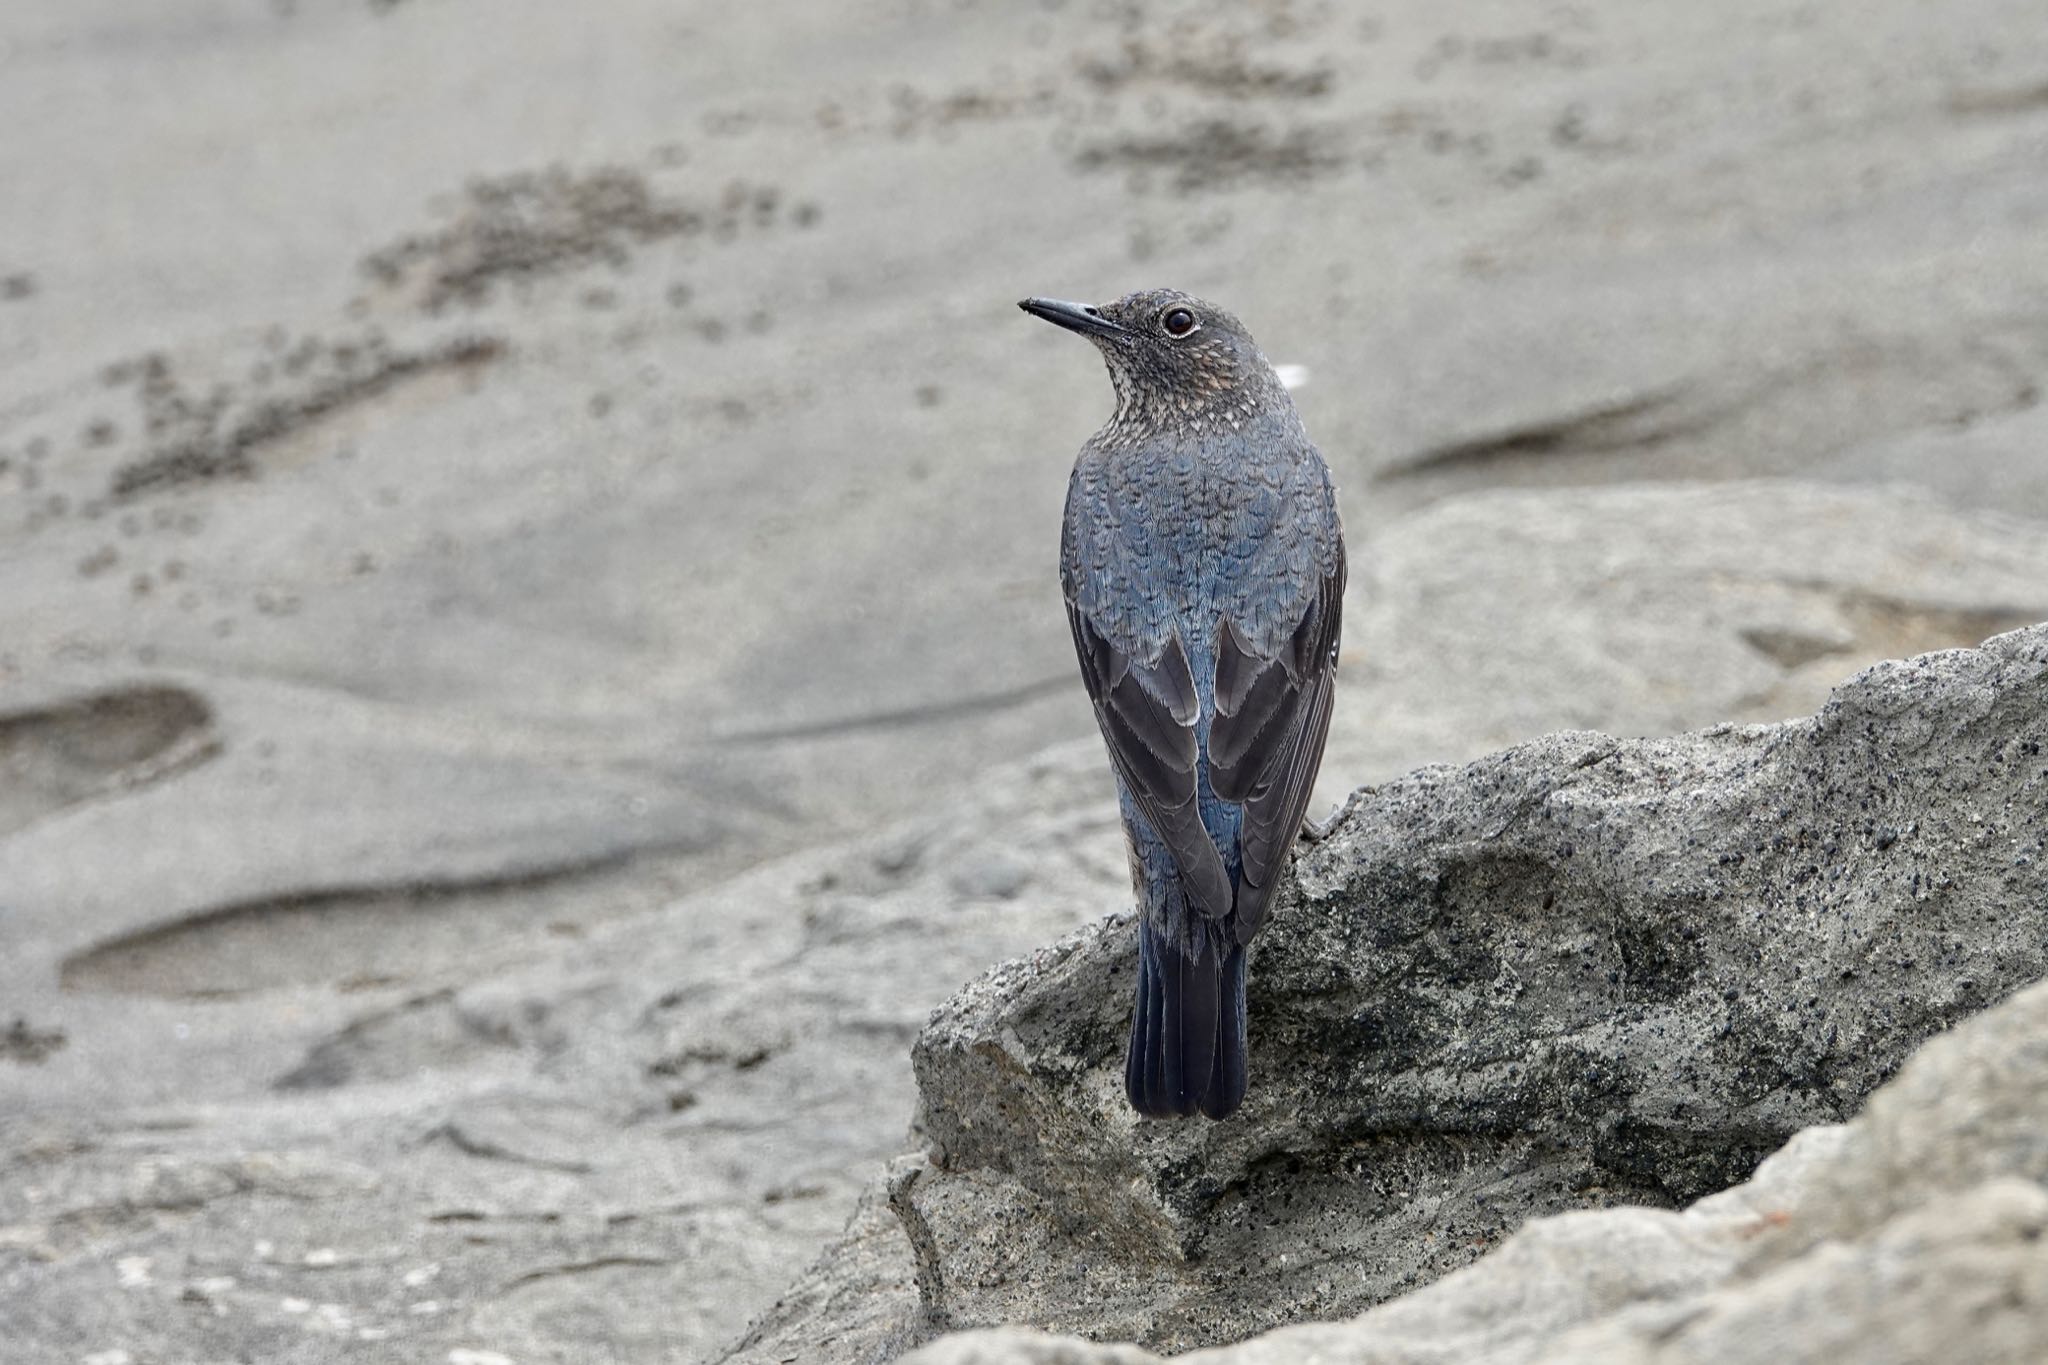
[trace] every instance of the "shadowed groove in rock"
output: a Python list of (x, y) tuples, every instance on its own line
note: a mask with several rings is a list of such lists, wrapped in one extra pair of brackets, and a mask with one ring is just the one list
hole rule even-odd
[(2048, 80), (2035, 84), (2012, 87), (1982, 87), (1957, 90), (1947, 97), (1946, 106), (1950, 113), (1960, 116), (2003, 116), (2026, 115), (2048, 110)]
[(59, 982), (66, 991), (184, 999), (229, 998), (275, 987), (330, 983), (356, 988), (404, 981), (423, 963), (460, 959), (462, 945), (482, 935), (534, 921), (545, 922), (554, 911), (589, 893), (592, 881), (625, 871), (633, 855), (621, 852), (570, 864), (469, 879), (423, 880), (393, 885), (313, 889), (237, 902), (132, 932), (71, 955), (62, 965)]
[(881, 730), (888, 730), (964, 719), (1025, 705), (1072, 690), (1074, 680), (1064, 673), (996, 691), (957, 699), (864, 714), (740, 730), (719, 736), (720, 743), (737, 744), (769, 743), (824, 738)]
[(1874, 593), (1844, 593), (1830, 585), (1815, 584), (1811, 589), (1833, 601), (1844, 620), (1846, 632), (1838, 637), (1772, 627), (1756, 627), (1740, 632), (1744, 642), (1789, 671), (1831, 656), (1899, 656), (1945, 648), (1967, 648), (1995, 635), (2035, 624), (2041, 613), (2021, 607), (1965, 608), (1907, 601)]
[(1376, 477), (1385, 480), (1488, 466), (1498, 461), (1556, 454), (1651, 449), (1669, 439), (1701, 430), (1713, 424), (1714, 416), (1673, 412), (1681, 391), (1672, 387), (1518, 426), (1489, 435), (1429, 448), (1392, 461)]
[[(1744, 463), (1699, 458), (1703, 449), (1771, 439), (1772, 424), (1799, 410), (1837, 403), (1845, 414), (1843, 426), (1826, 439), (1829, 451), (1848, 450), (1870, 436), (1916, 430), (1943, 431), (2026, 411), (2041, 402), (2042, 321), (2036, 312), (2017, 310), (1977, 335), (1940, 345), (1910, 332), (1846, 342), (1792, 364), (1696, 375), (1511, 421), (1499, 428), (1427, 446), (1389, 461), (1374, 475), (1378, 482), (1482, 474), (1513, 480), (1549, 477), (1585, 482), (1596, 468), (1613, 473), (1639, 457), (1657, 454), (1630, 477), (1724, 478)], [(1882, 395), (1920, 393), (1918, 409), (1891, 414), (1891, 427), (1856, 425), (1882, 411)]]
[(171, 685), (140, 685), (66, 700), (35, 709), (0, 715), (0, 836), (77, 803), (156, 782), (207, 760), (220, 751), (211, 708), (200, 694)]

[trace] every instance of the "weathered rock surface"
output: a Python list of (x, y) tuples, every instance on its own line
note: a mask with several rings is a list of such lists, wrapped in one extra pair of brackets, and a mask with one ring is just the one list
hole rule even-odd
[[(1343, 689), (1325, 762), (1323, 792), (1334, 805), (1356, 788), (1430, 762), (1463, 761), (1551, 731), (1589, 728), (1617, 734), (1665, 734), (1727, 721), (1775, 721), (1814, 713), (1836, 684), (1867, 662), (1975, 643), (2048, 617), (2048, 538), (2043, 522), (1954, 507), (1911, 487), (1846, 488), (1784, 480), (1694, 485), (1635, 484), (1595, 489), (1499, 491), (1447, 499), (1393, 524), (1358, 551), (1346, 631)], [(2048, 467), (2038, 445), (2003, 449), (2008, 465)]]
[[(1191, 1365), (1740, 1365), (2038, 1361), (2048, 1346), (2048, 1058), (2048, 984), (2044, 982), (1927, 1043), (1852, 1123), (1805, 1129), (1744, 1183), (1676, 1213), (1642, 1208), (1569, 1213), (1534, 1222), (1478, 1263), (1352, 1321), (1287, 1327), (1233, 1346), (1182, 1356)], [(1160, 1358), (1146, 1351), (1010, 1329), (957, 1334), (906, 1358), (920, 1365), (1149, 1365)]]
[[(735, 1336), (847, 1222), (875, 1166), (904, 1147), (909, 1038), (968, 976), (1126, 900), (1104, 770), (1048, 571), (1066, 461), (1109, 402), (1099, 364), (1010, 307), (1027, 290), (1096, 295), (1166, 279), (1231, 302), (1278, 359), (1305, 364), (1304, 414), (1338, 469), (1357, 570), (1325, 794), (1571, 727), (1637, 735), (1809, 713), (1853, 669), (2048, 617), (2041, 383), (2048, 291), (2038, 0), (1824, 6), (1384, 1), (1369, 15), (1297, 0), (950, 8), (613, 0), (511, 11), (491, 0), (75, 0), (0, 5), (0, 127), (0, 260), (0, 1223), (0, 1350), (39, 1364), (125, 1350), (139, 1359), (439, 1357), (459, 1347), (537, 1361), (700, 1354)], [(245, 1174), (259, 1157), (375, 1174), (287, 1196)], [(1044, 783), (1015, 766), (1070, 740)]]
[[(538, 1361), (653, 1348), (701, 1356), (736, 1338), (845, 1227), (879, 1163), (901, 1150), (916, 1097), (906, 1053), (931, 1008), (980, 970), (1129, 904), (1106, 767), (1094, 738), (979, 773), (973, 792), (881, 834), (788, 857), (726, 880), (701, 853), (634, 842), (690, 822), (654, 776), (570, 765), (552, 745), (482, 727), (449, 745), (401, 708), (183, 672), (62, 701), (26, 697), (0, 721), (0, 770), (22, 822), (0, 832), (0, 1025), (0, 1171), (0, 1303), (40, 1305), (13, 1316), (23, 1351), (104, 1350), (318, 1360), (339, 1339), (381, 1334), (408, 1350), (489, 1349)], [(1873, 652), (1965, 638), (1975, 622), (2048, 604), (2048, 538), (2030, 523), (1952, 510), (1904, 492), (1740, 483), (1717, 488), (1533, 491), (1450, 501), (1396, 526), (1377, 546), (1389, 581), (1364, 601), (1342, 717), (1367, 772), (1383, 773), (1534, 727), (1589, 722), (1640, 730), (1794, 705)], [(824, 1308), (853, 1310), (845, 1342), (914, 1339), (917, 1267), (882, 1183), (861, 1214), (868, 1259), (856, 1293), (831, 1258), (757, 1324), (746, 1358), (812, 1357)], [(376, 1173), (374, 1186), (329, 1198), (282, 1198), (218, 1173), (273, 1156)], [(170, 1212), (127, 1197), (171, 1170), (210, 1193)], [(1748, 636), (1772, 627), (1814, 642), (1804, 661), (1760, 653)], [(386, 803), (312, 795), (328, 778), (382, 782)], [(108, 1299), (106, 1266), (147, 1259), (149, 1280)], [(218, 1313), (169, 1314), (163, 1302), (205, 1282)], [(622, 1306), (600, 1321), (579, 1310), (596, 1285)], [(595, 781), (605, 800), (587, 807), (570, 789)], [(1809, 528), (1799, 547), (1773, 548), (1793, 524)], [(304, 1263), (327, 1250), (357, 1269)], [(1873, 590), (1892, 606), (1858, 615)]]
[[(314, 982), (275, 982), (257, 1000), (283, 1022), (251, 1038), (244, 1003), (149, 995), (106, 998), (61, 1048), (32, 1019), (13, 1055), (0, 1051), (0, 1359), (38, 1363), (124, 1349), (137, 1361), (241, 1359), (320, 1365), (337, 1358), (446, 1360), (450, 1351), (494, 1352), (519, 1363), (706, 1358), (737, 1336), (820, 1247), (841, 1235), (872, 1170), (901, 1147), (914, 1095), (905, 1054), (934, 1003), (998, 954), (1021, 952), (1103, 913), (1128, 891), (1096, 744), (1003, 769), (941, 815), (783, 859), (661, 905), (597, 922), (560, 920), (548, 954), (494, 961), (475, 978), (453, 961), (411, 960), (408, 986), (334, 993)], [(907, 1244), (885, 1204), (877, 1255), (904, 1265), (894, 1290), (915, 1301)], [(182, 1097), (135, 1078), (163, 1054), (204, 1081)], [(416, 941), (446, 935), (470, 908), (430, 902), (414, 907)], [(1027, 862), (1028, 885), (961, 893), (1001, 858)], [(638, 878), (682, 878), (688, 868), (632, 865)], [(616, 883), (571, 888), (592, 899), (624, 896)], [(311, 912), (297, 928), (316, 937), (327, 926)]]
[[(1177, 1349), (1367, 1307), (1465, 1264), (1530, 1217), (1589, 1205), (1682, 1203), (1739, 1181), (1801, 1128), (1846, 1120), (1925, 1038), (2048, 972), (2048, 626), (1960, 650), (1877, 666), (1847, 682), (1814, 719), (1645, 742), (1560, 734), (1458, 769), (1433, 768), (1356, 796), (1330, 838), (1308, 851), (1254, 965), (1251, 1096), (1240, 1120), (1218, 1126), (1138, 1124), (1121, 1102), (1118, 1066), (1132, 948), (1127, 920), (1089, 927), (1033, 957), (992, 971), (939, 1011), (914, 1050), (930, 1166), (898, 1194), (931, 1327), (1023, 1323)], [(1646, 1255), (1639, 1273), (1653, 1279), (1681, 1270)]]

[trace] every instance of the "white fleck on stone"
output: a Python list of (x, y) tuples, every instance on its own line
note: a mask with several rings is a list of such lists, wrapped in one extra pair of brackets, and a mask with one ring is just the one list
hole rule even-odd
[(81, 1365), (133, 1365), (133, 1356), (124, 1349), (115, 1348), (103, 1351), (89, 1353), (81, 1358)]
[(464, 1348), (453, 1348), (447, 1357), (448, 1365), (516, 1365), (511, 1357), (495, 1351)]
[(411, 1304), (408, 1309), (409, 1313), (423, 1316), (436, 1314), (441, 1311), (442, 1305), (437, 1300), (423, 1300)]
[(273, 1243), (267, 1240), (259, 1240), (254, 1243), (253, 1253), (256, 1257), (267, 1259), (273, 1255), (275, 1248)]
[(193, 1287), (201, 1292), (210, 1296), (226, 1293), (236, 1288), (238, 1281), (232, 1276), (216, 1276), (203, 1278), (193, 1282)]
[(332, 1248), (316, 1248), (306, 1252), (303, 1258), (305, 1264), (310, 1267), (331, 1267), (337, 1264), (340, 1258), (336, 1250)]
[(295, 1297), (286, 1297), (280, 1301), (280, 1307), (283, 1312), (289, 1314), (302, 1314), (310, 1311), (313, 1305), (309, 1300)]
[(152, 1284), (151, 1271), (152, 1261), (150, 1257), (130, 1256), (117, 1259), (116, 1266), (119, 1286), (123, 1288), (134, 1288)]
[(315, 1310), (311, 1321), (326, 1329), (338, 1332), (346, 1332), (351, 1328), (352, 1323), (347, 1311), (342, 1305), (335, 1303), (322, 1303)]
[(387, 1328), (375, 1326), (366, 1326), (358, 1329), (356, 1333), (357, 1339), (365, 1341), (380, 1341), (389, 1337), (390, 1332)]
[(1310, 372), (1307, 366), (1295, 364), (1276, 364), (1274, 368), (1276, 376), (1287, 390), (1299, 389), (1310, 381)]
[(440, 1262), (426, 1264), (408, 1271), (402, 1276), (402, 1283), (408, 1287), (420, 1287), (430, 1282), (438, 1276), (441, 1270)]

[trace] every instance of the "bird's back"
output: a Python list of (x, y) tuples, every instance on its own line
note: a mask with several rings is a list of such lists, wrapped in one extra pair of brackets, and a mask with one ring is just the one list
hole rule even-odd
[(1171, 634), (1186, 649), (1207, 722), (1213, 712), (1216, 633), (1227, 618), (1262, 655), (1272, 655), (1313, 598), (1319, 576), (1330, 572), (1341, 551), (1341, 529), (1327, 466), (1290, 409), (1231, 429), (1161, 433), (1123, 443), (1109, 438), (1113, 426), (1084, 446), (1070, 481), (1063, 538), (1062, 578), (1067, 598), (1115, 646), (1140, 662), (1154, 660)]

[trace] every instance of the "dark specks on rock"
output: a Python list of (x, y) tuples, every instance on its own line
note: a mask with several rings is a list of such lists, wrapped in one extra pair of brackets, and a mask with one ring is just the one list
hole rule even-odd
[[(1107, 978), (1131, 944), (1128, 921), (1081, 932), (1053, 956), (996, 970), (940, 1010), (914, 1049), (925, 1134), (949, 1159), (907, 1194), (947, 1270), (946, 1310), (955, 1325), (1023, 1320), (1090, 1335), (1136, 1335), (1155, 1350), (1203, 1346), (1277, 1320), (1348, 1315), (1475, 1257), (1474, 1223), (1491, 1230), (1586, 1202), (1681, 1203), (1736, 1182), (1800, 1127), (1843, 1120), (1917, 1045), (1975, 1007), (2048, 971), (2048, 880), (2007, 851), (2033, 809), (2005, 747), (2048, 722), (2048, 626), (2016, 637), (2032, 649), (1946, 652), (1866, 674), (1838, 690), (1827, 717), (1752, 731), (1764, 757), (1733, 767), (1717, 736), (1603, 744), (1589, 767), (1582, 737), (1553, 736), (1459, 770), (1429, 768), (1355, 799), (1328, 838), (1303, 855), (1314, 894), (1290, 885), (1262, 944), (1251, 1008), (1252, 1056), (1266, 1084), (1237, 1121), (1212, 1129), (1136, 1122), (1119, 1112), (1115, 1045), (1126, 1006)], [(1849, 857), (1839, 831), (1873, 803), (1907, 818), (1872, 835), (1873, 846), (1910, 820), (1943, 852), (1939, 899), (1921, 899), (1878, 860)], [(1429, 1197), (1392, 1201), (1343, 1175), (1364, 1143), (1397, 1186)], [(1117, 1228), (1112, 1248), (1086, 1241), (1094, 1266), (1084, 1295), (1070, 1279), (1078, 1228)], [(1755, 857), (1722, 851), (1761, 809), (1781, 830)], [(1703, 918), (1705, 885), (1730, 904), (1776, 911)], [(1915, 719), (1867, 733), (1857, 713)], [(1882, 929), (1846, 935), (1831, 927), (1846, 919)], [(1231, 1212), (1247, 1206), (1271, 1215), (1248, 1225)]]

